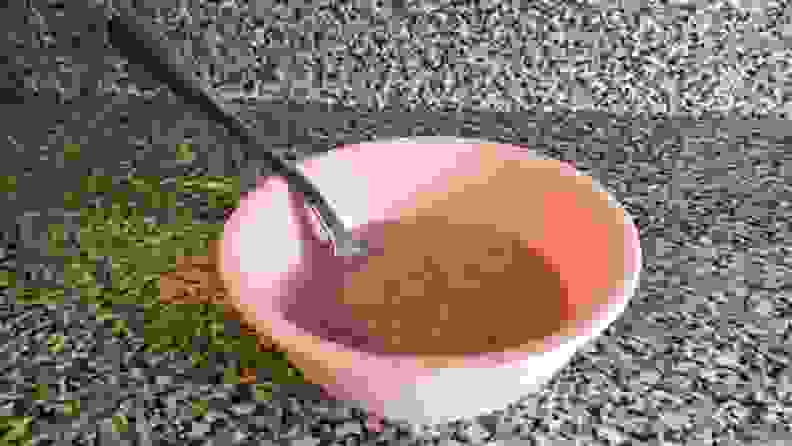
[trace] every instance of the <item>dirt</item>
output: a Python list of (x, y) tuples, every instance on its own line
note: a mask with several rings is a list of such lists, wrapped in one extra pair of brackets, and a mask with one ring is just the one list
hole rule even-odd
[[(270, 338), (258, 334), (251, 324), (245, 321), (241, 313), (231, 305), (229, 295), (219, 274), (216, 261), (216, 250), (211, 250), (208, 256), (192, 256), (179, 258), (174, 269), (161, 275), (160, 280), (160, 301), (167, 304), (217, 304), (224, 307), (226, 320), (238, 321), (240, 326), (240, 336), (251, 336), (256, 338), (259, 352), (273, 351), (274, 346)], [(245, 384), (255, 383), (256, 378), (256, 370), (251, 368), (240, 368), (240, 383)]]

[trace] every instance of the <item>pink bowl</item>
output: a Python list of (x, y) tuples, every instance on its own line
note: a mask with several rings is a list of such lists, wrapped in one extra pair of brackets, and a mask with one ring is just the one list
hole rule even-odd
[[(235, 304), (263, 333), (272, 337), (306, 376), (337, 398), (355, 401), (377, 416), (413, 423), (436, 424), (499, 410), (542, 385), (585, 343), (602, 332), (623, 310), (635, 290), (641, 267), (641, 253), (637, 232), (628, 214), (596, 181), (577, 172), (571, 165), (541, 157), (526, 148), (445, 137), (431, 137), (366, 143), (344, 147), (303, 162), (300, 166), (334, 205), (344, 221), (376, 251), (381, 245), (378, 231), (382, 222), (398, 220), (472, 184), (489, 181), (503, 162), (517, 162), (526, 169), (525, 182), (519, 185), (520, 203), (509, 203), (510, 197), (493, 197), (490, 209), (474, 212), (482, 220), (508, 231), (517, 231), (546, 253), (566, 279), (569, 296), (570, 319), (564, 329), (540, 342), (531, 342), (512, 350), (472, 356), (419, 356), (384, 354), (366, 334), (366, 328), (332, 300), (335, 292), (349, 275), (364, 266), (365, 260), (350, 261), (334, 257), (311, 211), (306, 210), (301, 198), (278, 177), (263, 178), (256, 189), (243, 198), (238, 209), (229, 217), (221, 243), (220, 268)], [(514, 206), (536, 208), (530, 218), (521, 217)]]

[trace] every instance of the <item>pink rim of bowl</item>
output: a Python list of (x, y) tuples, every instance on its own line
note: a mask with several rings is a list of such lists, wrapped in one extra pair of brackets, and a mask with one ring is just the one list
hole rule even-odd
[[(394, 220), (415, 210), (418, 202), (431, 205), (431, 193), (447, 194), (451, 178), (482, 182), (485, 154), (489, 164), (515, 160), (526, 165), (525, 199), (520, 206), (536, 206), (535, 222), (510, 217), (505, 225), (523, 225), (537, 243), (541, 243), (568, 276), (572, 294), (587, 297), (570, 298), (570, 309), (585, 308), (564, 330), (530, 347), (482, 355), (433, 357), (382, 354), (368, 347), (364, 328), (332, 303), (331, 296), (349, 273), (359, 269), (362, 264), (334, 259), (312, 213), (305, 209), (301, 198), (276, 176), (262, 179), (228, 218), (220, 247), (220, 267), (236, 306), (280, 346), (311, 381), (322, 386), (333, 397), (357, 402), (374, 416), (412, 423), (438, 424), (502, 409), (538, 388), (567, 363), (576, 350), (596, 336), (623, 312), (637, 285), (641, 268), (641, 252), (638, 234), (630, 216), (601, 185), (569, 164), (543, 157), (524, 147), (450, 137), (424, 137), (363, 143), (339, 148), (301, 163), (300, 168), (323, 192), (353, 231), (368, 239), (376, 251), (376, 228), (371, 223)], [(510, 208), (505, 196), (500, 198), (501, 208), (506, 212)], [(595, 289), (602, 297), (585, 305)]]

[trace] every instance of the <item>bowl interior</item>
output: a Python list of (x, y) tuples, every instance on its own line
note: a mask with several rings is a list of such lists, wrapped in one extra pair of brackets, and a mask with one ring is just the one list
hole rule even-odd
[[(441, 217), (452, 215), (454, 224), (489, 228), (490, 235), (511, 234), (536, 255), (548, 275), (554, 275), (553, 291), (562, 299), (563, 310), (556, 313), (558, 329), (590, 316), (595, 306), (606, 302), (625, 282), (627, 220), (622, 209), (588, 177), (577, 175), (557, 161), (535, 157), (521, 149), (508, 146), (481, 146), (477, 144), (404, 144), (363, 144), (344, 148), (305, 162), (301, 168), (330, 197), (334, 197), (339, 212), (358, 236), (367, 239), (375, 255), (382, 254), (384, 231), (390, 226), (406, 219), (427, 216)], [(223, 243), (226, 248), (225, 269), (237, 274), (238, 305), (250, 312), (275, 338), (293, 336), (310, 336), (343, 349), (383, 354), (383, 340), (370, 336), (366, 322), (354, 317), (349, 307), (339, 304), (335, 294), (355, 274), (368, 267), (370, 261), (358, 259), (340, 261), (321, 238), (313, 214), (305, 209), (300, 197), (291, 193), (280, 179), (271, 177), (245, 199), (229, 221)], [(528, 285), (523, 289), (516, 289), (508, 298), (516, 313), (530, 311), (543, 296)], [(504, 321), (483, 317), (476, 329), (485, 331)], [(434, 354), (472, 354), (481, 352), (449, 351)], [(482, 298), (481, 313), (491, 311)], [(424, 160), (416, 166), (415, 159)]]

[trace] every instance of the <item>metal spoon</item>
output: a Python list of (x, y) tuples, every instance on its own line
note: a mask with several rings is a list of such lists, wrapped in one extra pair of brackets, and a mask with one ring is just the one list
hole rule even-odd
[[(167, 48), (162, 38), (156, 37), (155, 33), (149, 29), (151, 25), (140, 19), (131, 7), (118, 4), (115, 8), (108, 25), (110, 43), (119, 50), (131, 61), (141, 64), (156, 78), (165, 84), (176, 94), (186, 101), (197, 105), (214, 120), (223, 125), (231, 133), (240, 138), (244, 143), (260, 147), (267, 146), (256, 135), (246, 123), (233, 113), (225, 109), (221, 103), (200, 82), (196, 76), (189, 74), (187, 66), (178, 61), (178, 56), (171, 50)], [(316, 214), (324, 231), (331, 241), (336, 256), (365, 256), (368, 252), (366, 241), (355, 239), (344, 225), (334, 210), (311, 181), (302, 174), (298, 169), (276, 153), (269, 150), (263, 151), (274, 167), (275, 172), (285, 178), (289, 184), (303, 194), (307, 204)]]

